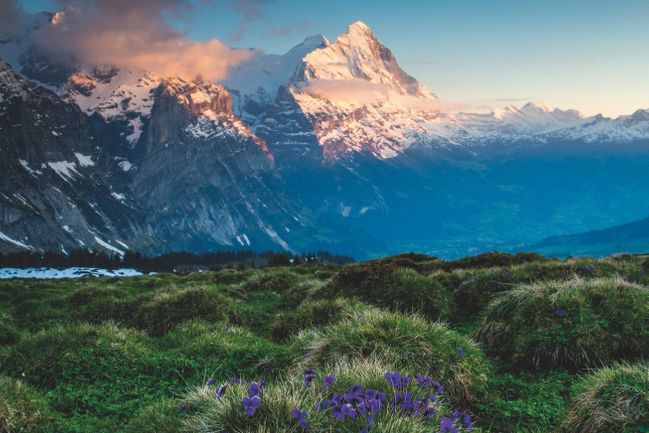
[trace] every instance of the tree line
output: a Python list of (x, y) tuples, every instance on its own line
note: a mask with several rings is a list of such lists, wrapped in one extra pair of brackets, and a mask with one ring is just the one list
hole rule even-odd
[(5, 254), (0, 254), (0, 267), (14, 267), (18, 268), (37, 267), (51, 267), (55, 268), (78, 267), (92, 267), (109, 269), (126, 268), (132, 268), (149, 272), (153, 271), (158, 272), (175, 271), (187, 267), (202, 267), (210, 269), (229, 266), (242, 268), (247, 267), (288, 266), (306, 263), (321, 263), (342, 264), (354, 262), (354, 258), (350, 256), (338, 255), (325, 251), (310, 252), (298, 254), (271, 251), (257, 252), (252, 250), (238, 251), (224, 251), (200, 253), (178, 252), (173, 252), (155, 256), (147, 256), (138, 252), (128, 251), (123, 256), (85, 250), (74, 250), (67, 254), (56, 252), (25, 252)]

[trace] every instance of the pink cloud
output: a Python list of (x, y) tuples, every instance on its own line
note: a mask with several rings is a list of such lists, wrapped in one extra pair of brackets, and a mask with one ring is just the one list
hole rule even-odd
[(381, 83), (375, 83), (356, 78), (345, 80), (326, 80), (322, 79), (310, 80), (303, 90), (314, 96), (325, 97), (332, 101), (365, 105), (388, 101), (403, 107), (414, 110), (435, 112), (460, 110), (467, 107), (466, 104), (444, 101), (434, 98), (417, 97), (401, 93), (389, 84)]
[(34, 38), (38, 45), (52, 56), (64, 56), (81, 64), (91, 66), (108, 64), (123, 68), (147, 70), (162, 75), (176, 75), (191, 78), (201, 76), (206, 79), (215, 80), (225, 77), (229, 68), (250, 57), (250, 51), (232, 49), (217, 39), (200, 42), (187, 40), (182, 33), (174, 29), (167, 23), (165, 16), (183, 17), (191, 13), (191, 4), (184, 0), (68, 0), (59, 2), (63, 9), (50, 26), (44, 26), (35, 33)]

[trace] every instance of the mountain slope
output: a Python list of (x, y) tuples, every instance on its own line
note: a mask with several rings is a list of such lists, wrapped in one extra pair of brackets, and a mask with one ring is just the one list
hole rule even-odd
[(591, 231), (572, 235), (556, 236), (547, 238), (529, 247), (546, 255), (566, 256), (573, 255), (589, 255), (602, 257), (607, 255), (624, 252), (633, 253), (649, 253), (649, 217), (641, 220), (604, 229)]
[(224, 88), (210, 83), (190, 83), (178, 79), (168, 81), (156, 91), (155, 102), (144, 133), (146, 149), (134, 176), (133, 191), (158, 235), (175, 250), (207, 250), (222, 247), (279, 248), (288, 249), (292, 230), (297, 231), (300, 219), (298, 209), (283, 195), (281, 181), (275, 173), (272, 159), (263, 142), (256, 137), (231, 113), (231, 98)]
[(142, 224), (142, 216), (136, 209), (124, 181), (115, 170), (111, 160), (103, 150), (98, 138), (93, 132), (86, 118), (75, 105), (65, 103), (53, 93), (23, 79), (14, 73), (8, 64), (0, 61), (0, 165), (3, 169), (0, 184), (0, 220), (2, 224), (0, 242), (3, 251), (21, 250), (38, 248), (63, 251), (78, 248), (92, 248), (112, 252), (124, 251), (129, 248), (148, 249), (161, 247), (160, 243), (152, 237), (146, 225)]

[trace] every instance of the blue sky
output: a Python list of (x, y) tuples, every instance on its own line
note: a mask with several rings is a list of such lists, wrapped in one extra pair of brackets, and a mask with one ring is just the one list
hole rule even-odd
[[(186, 32), (188, 38), (198, 40), (217, 38), (232, 46), (260, 48), (268, 52), (283, 53), (307, 36), (320, 33), (332, 40), (353, 21), (362, 20), (370, 26), (381, 41), (393, 51), (403, 68), (445, 100), (480, 105), (498, 106), (523, 100), (540, 100), (562, 108), (576, 108), (587, 114), (602, 113), (612, 115), (629, 113), (638, 108), (649, 108), (649, 0), (536, 1), (487, 0), (369, 1), (217, 0), (194, 0), (194, 12), (189, 18), (173, 19), (173, 25)], [(29, 10), (56, 9), (53, 0), (25, 0), (21, 3)]]

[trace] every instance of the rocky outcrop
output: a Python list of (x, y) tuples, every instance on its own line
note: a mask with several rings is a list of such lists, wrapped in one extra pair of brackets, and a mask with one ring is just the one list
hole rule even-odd
[(133, 181), (133, 191), (155, 232), (171, 249), (199, 251), (222, 248), (291, 249), (294, 233), (299, 231), (300, 209), (283, 194), (285, 189), (275, 169), (264, 142), (252, 134), (242, 122), (232, 115), (231, 98), (220, 85), (174, 80), (165, 82), (157, 91), (153, 108), (144, 133), (146, 140), (146, 152), (141, 159)]
[(113, 163), (102, 147), (101, 142), (91, 129), (87, 118), (76, 105), (66, 103), (53, 93), (21, 78), (5, 63), (0, 60), (0, 164), (2, 171), (0, 184), (0, 251), (17, 251), (29, 249), (42, 249), (64, 251), (79, 248), (87, 248), (113, 252), (122, 252), (129, 248), (148, 250), (162, 246), (143, 223), (143, 217), (136, 209), (124, 179), (114, 170)]

